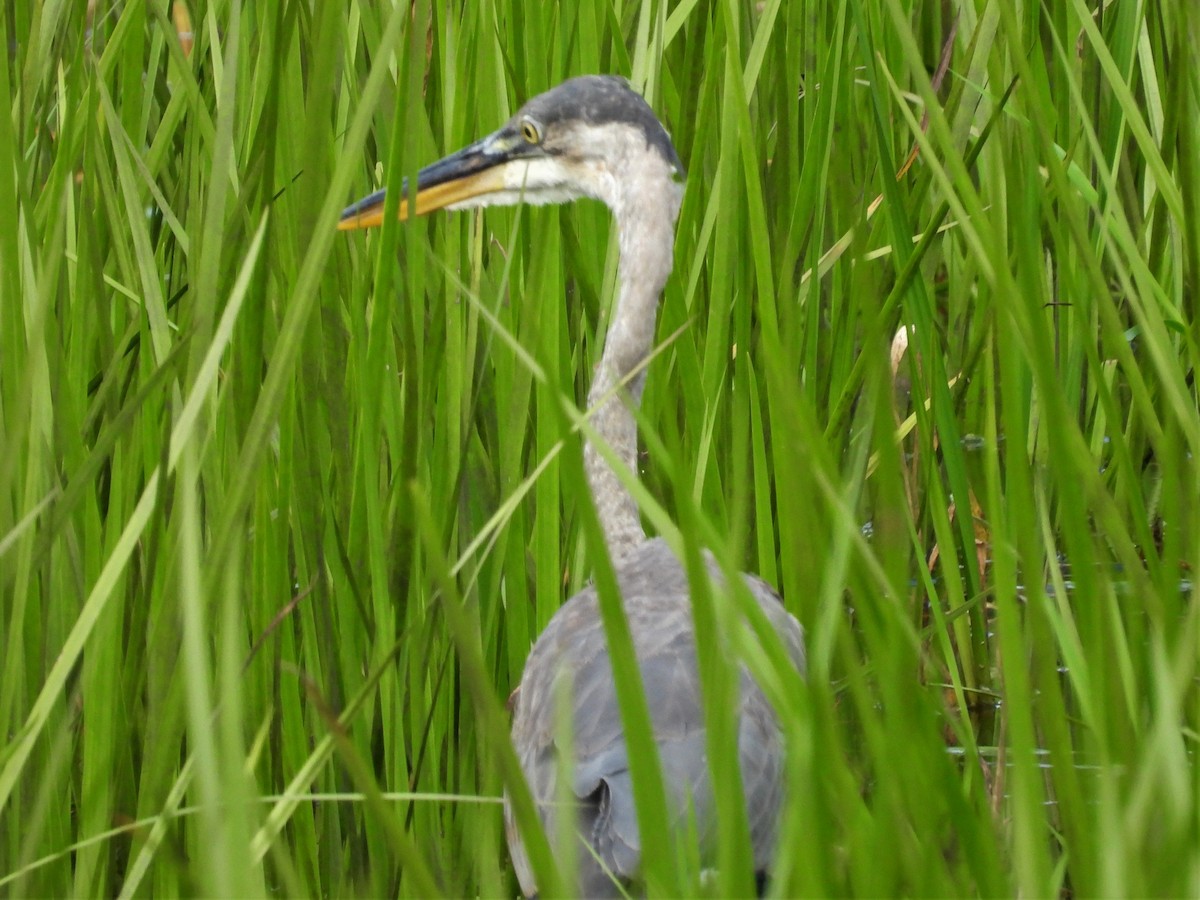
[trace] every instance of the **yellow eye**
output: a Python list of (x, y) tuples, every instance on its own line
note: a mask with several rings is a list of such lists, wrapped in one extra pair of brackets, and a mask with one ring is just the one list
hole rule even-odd
[(537, 124), (529, 119), (522, 120), (521, 128), (522, 138), (529, 144), (539, 144), (541, 140), (540, 130)]

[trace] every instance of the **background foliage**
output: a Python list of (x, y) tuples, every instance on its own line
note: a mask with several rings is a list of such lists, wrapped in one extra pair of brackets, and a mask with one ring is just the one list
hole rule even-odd
[[(1191, 3), (842, 0), (415, 4), (214, 2), (190, 7), (151, 2), (8, 3), (0, 24), (0, 420), (0, 889), (12, 895), (513, 894), (498, 803), (509, 756), (504, 705), (536, 632), (595, 566), (574, 409), (592, 372), (616, 271), (608, 213), (597, 205), (450, 215), (349, 238), (332, 230), (340, 206), (495, 128), (525, 99), (575, 73), (627, 75), (668, 122), (689, 175), (643, 414), (648, 521), (774, 583), (807, 628), (811, 670), (805, 686), (764, 658), (790, 739), (790, 798), (773, 889), (780, 894), (1200, 895), (1196, 566), (1200, 563), (1200, 418), (1196, 401), (1200, 14)], [(695, 865), (653, 860), (654, 891), (694, 891)], [(720, 889), (743, 886), (745, 848), (727, 838)], [(914, 326), (894, 374), (889, 347), (901, 326)]]

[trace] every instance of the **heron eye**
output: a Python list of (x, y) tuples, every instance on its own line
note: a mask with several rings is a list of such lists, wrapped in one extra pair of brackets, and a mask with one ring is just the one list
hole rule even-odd
[(540, 144), (541, 140), (541, 135), (538, 125), (530, 119), (524, 119), (521, 125), (521, 131), (523, 139), (529, 144)]

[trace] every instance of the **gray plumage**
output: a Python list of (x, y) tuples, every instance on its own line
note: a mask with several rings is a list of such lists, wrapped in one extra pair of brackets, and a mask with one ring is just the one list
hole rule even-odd
[[(578, 801), (578, 831), (592, 844), (603, 865), (584, 848), (578, 854), (580, 895), (588, 897), (617, 895), (617, 888), (605, 868), (629, 884), (639, 878), (642, 851), (624, 736), (595, 588), (591, 585), (570, 599), (553, 617), (531, 651), (516, 698), (513, 733), (519, 757), (549, 835), (555, 835), (561, 808), (555, 805), (560, 767), (556, 744), (556, 679), (565, 676), (574, 688), (571, 723), (574, 757), (571, 793)], [(670, 823), (679, 830), (687, 827), (690, 807), (694, 814), (702, 859), (712, 861), (716, 851), (713, 805), (688, 582), (684, 570), (663, 539), (651, 539), (630, 551), (617, 569), (617, 578), (645, 686), (665, 783)], [(739, 758), (756, 871), (767, 872), (774, 851), (783, 784), (783, 749), (778, 723), (760, 688), (742, 667), (739, 677)], [(768, 586), (753, 576), (743, 576), (755, 599), (781, 636), (796, 667), (804, 668), (801, 629)], [(523, 890), (530, 896), (537, 888), (510, 810), (506, 808), (510, 850)], [(709, 559), (706, 565), (715, 585), (724, 584), (717, 566)]]
[[(672, 268), (675, 223), (683, 196), (682, 166), (667, 132), (644, 100), (621, 78), (585, 75), (532, 99), (495, 133), (418, 172), (416, 195), (402, 184), (401, 218), (430, 211), (516, 203), (562, 203), (586, 196), (606, 203), (616, 220), (620, 253), (619, 289), (602, 355), (588, 397), (594, 430), (629, 472), (637, 473), (637, 430), (631, 408), (641, 401), (643, 377), (630, 377), (646, 359), (653, 345), (659, 297)], [(535, 643), (516, 694), (512, 734), (520, 761), (549, 836), (557, 835), (557, 778), (566, 766), (580, 840), (578, 891), (585, 896), (610, 895), (619, 887), (605, 870), (626, 886), (637, 886), (644, 847), (639, 833), (626, 746), (595, 589), (589, 586), (564, 604)], [(712, 865), (715, 848), (715, 817), (688, 582), (683, 567), (663, 540), (646, 538), (634, 498), (591, 441), (585, 447), (585, 466), (633, 638), (662, 766), (672, 826), (683, 829), (693, 813), (703, 862)], [(762, 692), (742, 665), (738, 685), (738, 754), (757, 871), (768, 871), (774, 851), (783, 787), (783, 746), (778, 722)], [(741, 575), (801, 673), (805, 664), (801, 628), (764, 581)], [(561, 762), (556, 742), (559, 678), (570, 683), (574, 759)], [(534, 895), (538, 886), (506, 798), (505, 821), (513, 863), (524, 893)], [(381, 223), (385, 194), (381, 190), (344, 210), (339, 228), (369, 227)], [(722, 576), (710, 557), (705, 561), (714, 586), (723, 587)]]

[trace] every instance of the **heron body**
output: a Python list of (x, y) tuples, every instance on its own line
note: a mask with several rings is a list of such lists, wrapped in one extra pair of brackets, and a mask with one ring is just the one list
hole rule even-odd
[[(532, 649), (516, 699), (513, 732), (518, 754), (549, 834), (555, 834), (557, 780), (561, 769), (555, 744), (557, 724), (556, 680), (564, 674), (571, 679), (573, 760), (571, 792), (578, 800), (578, 830), (597, 853), (580, 853), (579, 892), (584, 897), (615, 895), (614, 875), (627, 884), (638, 880), (643, 844), (639, 834), (626, 744), (594, 585), (571, 598), (552, 619)], [(712, 861), (716, 853), (715, 809), (710, 780), (688, 576), (663, 539), (644, 540), (622, 559), (615, 572), (646, 690), (667, 796), (670, 823), (682, 832), (693, 818), (702, 860)], [(761, 690), (743, 667), (739, 675), (738, 750), (756, 871), (766, 873), (774, 850), (783, 779), (783, 750), (777, 721)], [(744, 576), (754, 596), (798, 664), (803, 658), (799, 628), (770, 589), (758, 579)], [(530, 867), (510, 816), (508, 823), (513, 861), (527, 895), (535, 888)], [(723, 580), (717, 566), (708, 560), (709, 575), (717, 585)]]
[[(420, 171), (415, 193), (404, 186), (399, 215), (495, 204), (566, 202), (585, 197), (604, 201), (616, 219), (620, 252), (619, 289), (604, 349), (588, 398), (594, 430), (631, 472), (636, 472), (637, 435), (632, 406), (640, 401), (643, 378), (635, 374), (652, 349), (659, 297), (672, 268), (675, 223), (682, 198), (682, 167), (668, 134), (646, 102), (622, 78), (583, 75), (532, 99), (495, 133)], [(586, 846), (579, 854), (579, 892), (585, 896), (608, 896), (639, 881), (644, 843), (639, 833), (626, 744), (595, 587), (589, 586), (562, 605), (534, 645), (515, 696), (512, 736), (547, 833), (556, 834), (560, 777), (569, 777), (578, 834)], [(701, 860), (711, 863), (716, 849), (716, 827), (689, 582), (682, 564), (662, 539), (646, 539), (634, 498), (591, 441), (585, 447), (585, 465), (633, 639), (664, 776), (669, 819), (676, 829), (695, 828)], [(764, 695), (743, 664), (738, 675), (738, 755), (757, 872), (770, 869), (783, 793), (783, 750), (780, 726)], [(805, 666), (801, 627), (766, 584), (749, 574), (741, 576), (801, 672)], [(506, 824), (514, 867), (525, 895), (537, 893), (537, 883), (507, 801)], [(385, 194), (381, 191), (346, 209), (339, 228), (367, 227), (381, 222)], [(559, 679), (569, 679), (573, 756), (563, 761), (558, 747)], [(710, 557), (706, 563), (713, 585), (723, 586), (723, 575)]]

